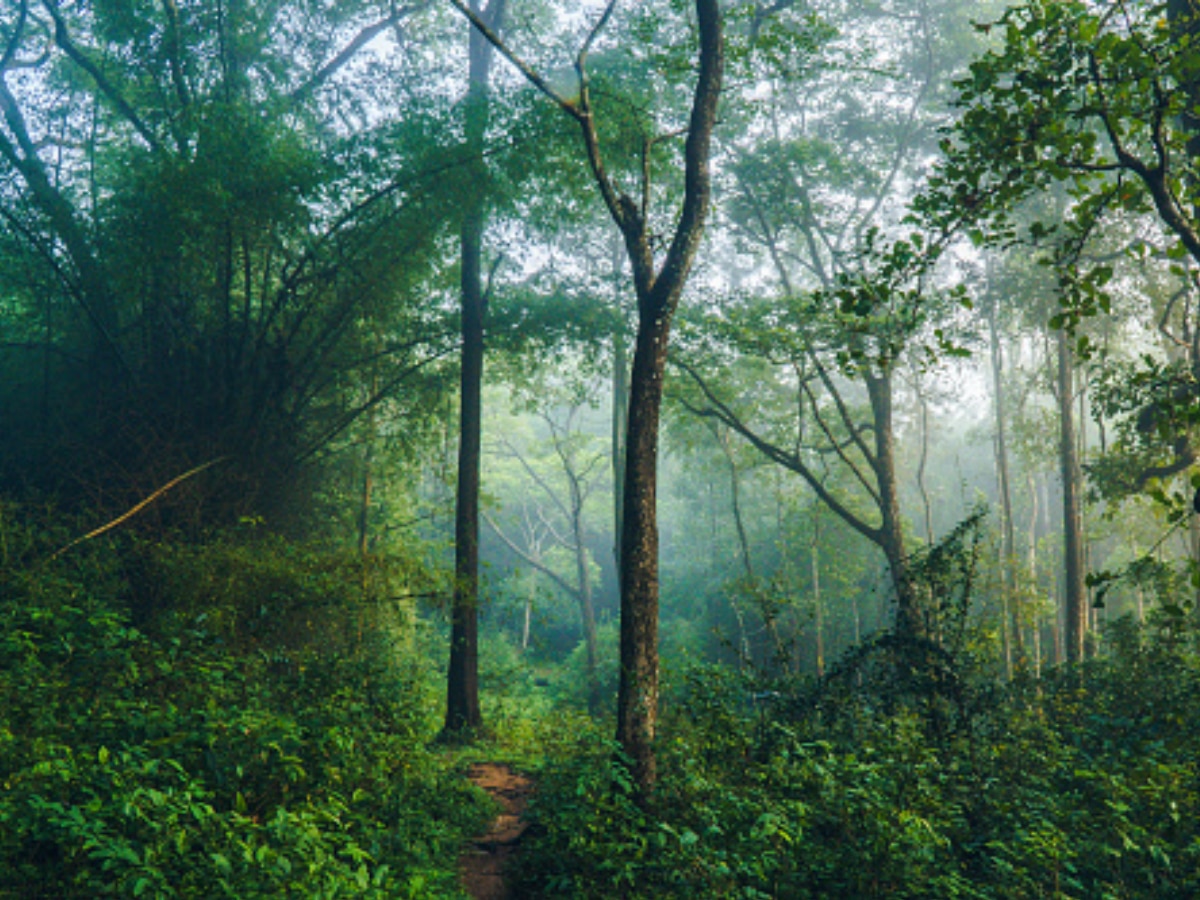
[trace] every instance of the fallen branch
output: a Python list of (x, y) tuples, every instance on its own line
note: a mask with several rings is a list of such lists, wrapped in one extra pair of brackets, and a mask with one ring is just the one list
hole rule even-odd
[(194, 468), (176, 477), (168, 482), (120, 516), (65, 545), (51, 555), (48, 560), (55, 559), (76, 546), (101, 535), (127, 521), (167, 492), (180, 483), (230, 458), (226, 456), (222, 456)]

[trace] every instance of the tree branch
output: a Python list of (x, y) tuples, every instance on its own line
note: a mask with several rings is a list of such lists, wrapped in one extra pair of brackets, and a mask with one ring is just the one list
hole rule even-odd
[(351, 61), (356, 54), (379, 34), (411, 15), (431, 5), (432, 0), (392, 9), (388, 16), (363, 28), (330, 60), (318, 69), (309, 80), (294, 90), (289, 96), (289, 100), (294, 103), (300, 102), (311, 94), (338, 71)]
[(575, 103), (555, 90), (532, 66), (510, 49), (481, 16), (473, 10), (462, 0), (448, 0), (451, 4), (463, 14), (471, 23), (529, 82), (577, 121), (581, 121), (581, 112)]
[(506, 546), (537, 570), (548, 577), (569, 594), (578, 596), (580, 591), (577, 587), (573, 586), (562, 577), (549, 568), (543, 563), (511, 540), (499, 527), (488, 513), (484, 510), (482, 517), (491, 530), (497, 535)]
[(706, 408), (693, 405), (685, 399), (680, 402), (695, 415), (710, 418), (715, 417), (738, 433), (760, 452), (776, 463), (802, 477), (826, 505), (848, 525), (877, 546), (882, 546), (882, 534), (881, 529), (870, 526), (836, 498), (798, 455), (784, 450), (763, 438), (743, 423), (733, 411), (717, 397), (708, 385), (690, 365), (678, 360), (671, 360), (690, 376), (704, 394), (710, 406)]
[(72, 41), (59, 11), (53, 0), (43, 0), (44, 6), (54, 21), (54, 40), (70, 59), (91, 77), (103, 95), (109, 99), (120, 113), (155, 152), (161, 152), (161, 145), (157, 137), (104, 74)]

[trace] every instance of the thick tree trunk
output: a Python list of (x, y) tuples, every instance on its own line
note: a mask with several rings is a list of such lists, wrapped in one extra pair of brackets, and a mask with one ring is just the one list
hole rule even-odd
[[(700, 47), (699, 71), (685, 147), (684, 197), (672, 240), (660, 268), (655, 272), (650, 234), (643, 214), (627, 195), (616, 197), (593, 152), (593, 170), (606, 194), (609, 208), (622, 231), (631, 264), (638, 305), (638, 323), (630, 382), (620, 575), (621, 579), (620, 671), (616, 736), (632, 766), (632, 775), (643, 798), (652, 791), (656, 780), (655, 738), (658, 709), (658, 535), (656, 515), (657, 447), (662, 392), (671, 318), (676, 309), (701, 240), (711, 193), (709, 156), (723, 71), (723, 36), (718, 0), (695, 0)], [(589, 119), (583, 123), (589, 144), (595, 149), (595, 135)]]
[(620, 680), (618, 698), (617, 739), (632, 763), (635, 782), (649, 790), (656, 780), (656, 764), (653, 749), (657, 720), (658, 696), (658, 534), (656, 517), (657, 451), (659, 422), (669, 325), (665, 317), (659, 320), (645, 319), (639, 325), (631, 378), (621, 559)]
[[(447, 705), (443, 736), (450, 738), (466, 737), (483, 726), (478, 687), (478, 618), (479, 502), (481, 447), (481, 402), (486, 304), (482, 267), (482, 245), (486, 217), (484, 192), (480, 184), (479, 189), (467, 191), (460, 236), (462, 328), (460, 395), (460, 426), (455, 528), (455, 575), (451, 617), (451, 634), (447, 684)], [(469, 83), (465, 116), (465, 133), (468, 151), (476, 175), (483, 177), (482, 147), (488, 120), (487, 83), (492, 47), (477, 30), (471, 29), (469, 43)], [(503, 14), (504, 0), (492, 0), (484, 17), (496, 29)]]
[(482, 725), (478, 688), (478, 623), (479, 505), (481, 447), (481, 392), (484, 349), (482, 276), (480, 265), (483, 222), (482, 210), (475, 210), (464, 223), (462, 237), (462, 338), (460, 392), (460, 424), (455, 529), (455, 572), (445, 733), (448, 737), (479, 729)]
[(1084, 657), (1084, 643), (1087, 612), (1084, 578), (1083, 541), (1080, 510), (1081, 498), (1081, 482), (1074, 423), (1072, 354), (1069, 335), (1064, 330), (1058, 334), (1058, 396), (1060, 419), (1060, 469), (1063, 493), (1064, 577), (1065, 655), (1068, 663), (1079, 663)]
[(643, 798), (653, 789), (656, 774), (653, 746), (657, 716), (658, 684), (657, 620), (658, 612), (658, 540), (655, 505), (658, 426), (670, 320), (677, 306), (701, 240), (711, 194), (710, 151), (724, 68), (722, 19), (719, 0), (694, 0), (695, 23), (699, 44), (699, 65), (684, 149), (683, 196), (661, 265), (656, 262), (647, 209), (652, 194), (648, 168), (643, 171), (642, 204), (620, 191), (606, 171), (584, 66), (591, 40), (606, 23), (614, 5), (609, 3), (576, 61), (580, 77), (578, 94), (570, 98), (560, 93), (505, 47), (486, 20), (459, 0), (451, 0), (538, 88), (579, 124), (592, 176), (612, 218), (620, 229), (630, 264), (639, 311), (629, 398), (625, 485), (619, 573), (621, 584), (621, 659), (617, 738), (632, 763), (632, 774)]

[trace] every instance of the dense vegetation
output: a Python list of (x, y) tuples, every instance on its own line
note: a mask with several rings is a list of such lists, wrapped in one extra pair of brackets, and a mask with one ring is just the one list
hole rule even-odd
[(522, 897), (1181, 898), (1200, 894), (1200, 13), (1195, 0), (879, 0), (444, 3), (16, 0), (0, 17), (0, 898), (461, 897), (459, 857), (494, 809), (463, 777), (469, 762), (496, 757), (535, 773), (539, 787), (510, 884)]
[(770, 689), (719, 668), (690, 671), (674, 705), (663, 741), (664, 776), (652, 805), (639, 804), (614, 747), (599, 739), (581, 741), (576, 756), (545, 769), (534, 813), (539, 832), (522, 857), (522, 886), (531, 896), (658, 897), (1164, 898), (1193, 896), (1200, 887), (1200, 783), (1196, 757), (1199, 662), (1191, 639), (1151, 640), (1134, 625), (1115, 628), (1113, 652), (1084, 666), (1005, 686), (968, 679), (946, 694), (895, 691), (896, 659), (883, 641), (862, 652), (826, 684), (773, 682)]
[(3, 509), (3, 644), (0, 648), (0, 764), (4, 788), (0, 806), (0, 897), (456, 897), (455, 862), (463, 840), (485, 821), (488, 803), (473, 795), (448, 761), (427, 751), (433, 705), (413, 633), (360, 591), (364, 572), (336, 556), (243, 532), (205, 545), (96, 545), (56, 561), (49, 557), (62, 533), (39, 514), (9, 505)]

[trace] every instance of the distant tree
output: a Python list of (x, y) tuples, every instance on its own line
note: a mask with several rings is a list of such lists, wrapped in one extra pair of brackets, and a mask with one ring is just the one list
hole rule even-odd
[[(951, 353), (952, 312), (934, 266), (960, 229), (956, 222), (905, 234), (906, 201), (922, 176), (946, 111), (942, 100), (950, 76), (971, 46), (962, 36), (967, 6), (949, 1), (903, 11), (891, 3), (837, 9), (818, 36), (818, 65), (785, 68), (771, 81), (767, 101), (749, 108), (755, 141), (736, 141), (726, 184), (726, 217), (755, 275), (772, 287), (738, 292), (704, 326), (717, 349), (709, 361), (703, 352), (682, 363), (701, 392), (689, 402), (696, 413), (721, 420), (773, 461), (800, 475), (826, 506), (883, 552), (897, 602), (897, 629), (906, 634), (919, 634), (924, 627), (910, 573), (896, 453), (897, 378), (907, 359), (928, 362), (924, 348)], [(721, 374), (737, 371), (724, 362), (728, 355), (754, 357), (775, 374), (762, 376), (782, 393), (778, 411), (741, 393), (741, 385), (723, 391)], [(850, 508), (825, 487), (824, 466), (833, 459), (855, 478), (871, 506), (869, 515)]]
[[(537, 418), (548, 433), (548, 439), (526, 448), (507, 438), (498, 443), (497, 453), (514, 459), (525, 476), (522, 481), (525, 500), (519, 504), (526, 524), (532, 517), (540, 527), (524, 527), (526, 541), (516, 540), (500, 518), (485, 515), (485, 519), (502, 542), (521, 559), (574, 599), (578, 606), (581, 637), (585, 652), (585, 673), (588, 680), (588, 706), (595, 713), (601, 702), (597, 673), (599, 651), (592, 571), (593, 562), (589, 551), (585, 507), (597, 486), (605, 455), (594, 449), (588, 435), (579, 430), (580, 404), (569, 404), (560, 410), (543, 410)], [(571, 561), (572, 573), (563, 573), (544, 558), (548, 544), (566, 551)], [(531, 496), (541, 499), (530, 503)]]
[[(1060, 308), (1050, 321), (1077, 337), (1076, 346), (1086, 354), (1095, 348), (1077, 327), (1086, 318), (1111, 311), (1113, 258), (1093, 252), (1098, 235), (1125, 220), (1149, 223), (1138, 246), (1159, 249), (1175, 262), (1200, 262), (1200, 179), (1196, 168), (1198, 133), (1195, 105), (1200, 92), (1200, 60), (1194, 52), (1198, 10), (1190, 0), (1112, 5), (1035, 0), (1015, 5), (995, 22), (981, 27), (997, 30), (1003, 43), (977, 60), (960, 86), (962, 115), (945, 144), (946, 155), (922, 204), (932, 219), (974, 218), (980, 242), (1021, 239), (1041, 248), (1059, 281)], [(1186, 428), (1151, 429), (1159, 443), (1160, 461), (1146, 470), (1153, 477), (1167, 477), (1187, 469), (1195, 455)], [(1175, 426), (1196, 419), (1197, 392), (1188, 389), (1186, 398), (1170, 395), (1177, 385), (1153, 375), (1157, 363), (1140, 374), (1142, 385), (1156, 384), (1164, 393), (1144, 399), (1144, 409), (1159, 401), (1172, 407)], [(1024, 200), (1060, 184), (1069, 198), (1065, 210), (1030, 218)], [(1073, 660), (1082, 655), (1080, 612), (1072, 612), (1068, 652)], [(1072, 606), (1080, 604), (1080, 590), (1072, 590)], [(1184, 380), (1195, 383), (1194, 371)]]

